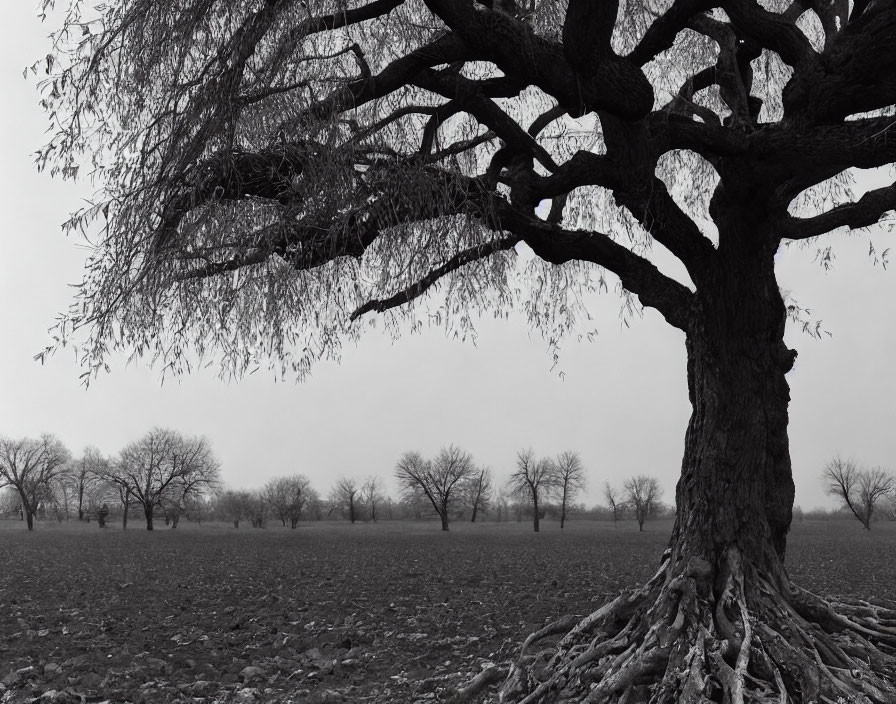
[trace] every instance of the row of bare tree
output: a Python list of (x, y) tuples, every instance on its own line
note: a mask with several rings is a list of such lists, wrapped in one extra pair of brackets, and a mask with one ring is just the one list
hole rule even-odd
[(63, 443), (53, 435), (18, 439), (0, 438), (0, 488), (9, 487), (15, 494), (28, 529), (33, 530), (34, 517), (41, 511), (52, 510), (60, 521), (75, 511), (80, 520), (94, 516), (104, 520), (110, 502), (121, 502), (125, 527), (130, 507), (142, 509), (148, 531), (153, 529), (156, 510), (163, 509), (167, 521), (176, 526), (180, 516), (218, 486), (220, 468), (208, 441), (202, 437), (189, 437), (171, 429), (155, 428), (140, 439), (128, 445), (115, 457), (105, 457), (97, 449), (88, 447), (81, 457), (74, 459)]

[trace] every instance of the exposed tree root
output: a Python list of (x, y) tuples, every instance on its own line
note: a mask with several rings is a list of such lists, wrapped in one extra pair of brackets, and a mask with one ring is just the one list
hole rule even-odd
[(746, 575), (738, 549), (730, 547), (722, 564), (713, 570), (707, 562), (692, 557), (686, 564), (673, 565), (667, 556), (659, 572), (641, 588), (628, 591), (580, 621), (560, 619), (528, 637), (500, 692), (500, 701), (521, 704), (560, 702), (683, 704), (831, 703), (896, 704), (896, 611), (884, 604), (857, 600), (829, 601), (753, 570)]

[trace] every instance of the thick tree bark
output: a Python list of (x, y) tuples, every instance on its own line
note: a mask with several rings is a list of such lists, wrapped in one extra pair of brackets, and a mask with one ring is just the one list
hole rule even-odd
[(533, 493), (533, 526), (534, 532), (540, 532), (540, 522), (539, 511), (538, 498), (536, 493)]
[(24, 515), (28, 531), (33, 531), (34, 525), (34, 517), (32, 512), (28, 508), (24, 508)]
[[(686, 336), (689, 392), (693, 410), (686, 434), (682, 471), (677, 490), (677, 514), (670, 545), (657, 574), (644, 586), (627, 592), (584, 619), (561, 619), (528, 638), (502, 689), (502, 701), (649, 702), (653, 704), (705, 704), (709, 702), (832, 701), (895, 702), (891, 683), (896, 680), (896, 612), (867, 602), (832, 604), (791, 584), (784, 566), (786, 539), (791, 520), (794, 491), (787, 437), (789, 390), (785, 376), (796, 356), (783, 342), (786, 311), (774, 274), (774, 238), (744, 210), (732, 210), (729, 218), (715, 217), (721, 231), (726, 229), (717, 272), (703, 281), (695, 299)], [(561, 636), (555, 650), (532, 646), (557, 634)]]
[(129, 503), (125, 501), (123, 505), (122, 520), (122, 529), (127, 530), (129, 507)]
[(441, 520), (441, 531), (449, 531), (449, 520), (447, 506), (445, 506), (439, 511), (439, 515)]
[(153, 514), (154, 510), (152, 504), (147, 504), (149, 505), (144, 505), (144, 510), (146, 521), (146, 526), (148, 531), (154, 530), (153, 518)]

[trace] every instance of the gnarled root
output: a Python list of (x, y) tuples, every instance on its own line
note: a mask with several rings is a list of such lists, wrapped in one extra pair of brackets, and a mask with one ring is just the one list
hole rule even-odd
[(529, 636), (500, 691), (499, 701), (526, 704), (541, 702), (605, 702), (666, 704), (757, 703), (861, 702), (865, 704), (896, 704), (896, 611), (886, 605), (859, 601), (830, 602), (753, 570), (746, 575), (738, 549), (730, 547), (721, 566), (714, 569), (705, 561), (693, 557), (685, 564), (673, 565), (667, 556), (659, 572), (644, 587), (626, 592), (577, 623), (564, 618)]

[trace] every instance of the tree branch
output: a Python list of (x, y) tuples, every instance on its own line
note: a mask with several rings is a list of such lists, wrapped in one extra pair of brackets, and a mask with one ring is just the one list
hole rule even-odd
[(678, 33), (687, 27), (691, 18), (700, 13), (709, 10), (717, 3), (713, 0), (675, 0), (672, 6), (652, 23), (636, 47), (627, 57), (638, 66), (642, 66), (652, 60), (659, 54), (672, 46)]
[(818, 56), (805, 34), (796, 26), (795, 22), (784, 16), (764, 9), (756, 0), (727, 0), (721, 4), (730, 18), (737, 34), (742, 39), (748, 39), (779, 54), (784, 61), (798, 71), (803, 71), (810, 67), (818, 67)]
[(843, 226), (853, 229), (870, 226), (878, 223), (885, 213), (896, 209), (896, 182), (888, 186), (866, 192), (857, 202), (840, 205), (831, 210), (810, 218), (797, 218), (788, 216), (783, 222), (780, 232), (783, 238), (800, 240), (824, 234)]
[(387, 310), (407, 303), (423, 294), (442, 277), (474, 261), (485, 258), (498, 251), (511, 249), (520, 241), (520, 237), (508, 236), (484, 244), (475, 246), (459, 252), (442, 265), (434, 269), (420, 280), (402, 291), (388, 298), (369, 301), (358, 308), (351, 315), (349, 320), (353, 321), (370, 311), (383, 312)]
[(535, 85), (554, 97), (575, 117), (596, 110), (604, 110), (627, 120), (637, 120), (649, 114), (653, 103), (653, 91), (649, 82), (637, 66), (628, 60), (613, 55), (600, 62), (596, 70), (587, 74), (579, 73), (568, 63), (562, 45), (535, 34), (528, 25), (502, 12), (488, 9), (477, 10), (466, 0), (425, 0), (427, 7), (450, 27), (481, 59), (493, 62), (507, 75), (529, 85)]

